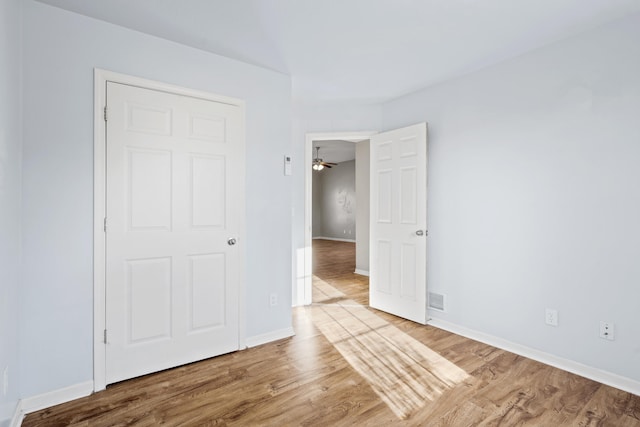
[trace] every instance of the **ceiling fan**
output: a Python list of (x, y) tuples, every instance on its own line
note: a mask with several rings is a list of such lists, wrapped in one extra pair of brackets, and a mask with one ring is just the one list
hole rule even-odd
[(315, 147), (316, 151), (316, 155), (314, 159), (313, 158), (312, 167), (313, 169), (319, 171), (325, 168), (330, 168), (333, 166), (337, 165), (337, 163), (325, 162), (324, 163), (323, 159), (319, 158), (319, 148), (321, 147)]

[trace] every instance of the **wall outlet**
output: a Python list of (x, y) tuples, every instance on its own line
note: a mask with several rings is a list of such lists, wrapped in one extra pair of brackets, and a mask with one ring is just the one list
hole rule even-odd
[(545, 311), (545, 323), (548, 325), (556, 327), (558, 326), (558, 311), (554, 309), (547, 308)]
[(9, 368), (8, 366), (4, 368), (3, 375), (3, 388), (2, 386), (3, 393), (3, 397), (7, 395), (9, 387)]
[(276, 293), (272, 293), (271, 295), (270, 293), (270, 306), (276, 306), (278, 302), (278, 297)]
[(614, 323), (605, 321), (600, 321), (600, 330), (599, 337), (605, 339), (610, 340), (614, 340), (615, 336), (614, 331)]

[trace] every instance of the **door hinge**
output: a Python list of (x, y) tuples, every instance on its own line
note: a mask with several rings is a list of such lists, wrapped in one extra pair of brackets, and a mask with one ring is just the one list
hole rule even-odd
[(104, 120), (106, 123), (107, 119), (107, 106), (105, 106), (103, 112), (104, 110)]
[(104, 333), (103, 340), (104, 344), (107, 344), (107, 331), (105, 328)]
[(105, 216), (103, 224), (104, 231), (106, 234), (107, 228), (107, 219)]

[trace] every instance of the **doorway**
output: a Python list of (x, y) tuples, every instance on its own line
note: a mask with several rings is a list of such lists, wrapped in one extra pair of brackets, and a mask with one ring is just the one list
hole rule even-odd
[[(362, 173), (361, 167), (370, 159), (356, 158), (356, 148), (368, 143), (368, 141), (355, 142), (339, 140), (314, 141), (314, 153), (312, 179), (312, 219), (313, 283), (312, 302), (316, 304), (331, 300), (334, 292), (325, 292), (337, 283), (346, 283), (362, 289), (365, 294), (368, 290), (368, 284), (365, 277), (361, 278), (355, 274), (357, 253), (366, 252), (360, 235), (356, 233), (356, 225), (361, 225), (358, 217), (369, 216), (357, 214), (368, 210), (368, 198), (361, 197), (369, 191), (368, 185), (356, 187), (356, 172)], [(367, 265), (361, 265), (360, 270), (368, 269)], [(368, 304), (368, 297), (362, 304)]]
[[(298, 289), (297, 296), (296, 305), (308, 305), (312, 303), (313, 297), (313, 228), (313, 187), (312, 164), (315, 153), (315, 143), (326, 141), (343, 141), (356, 144), (363, 141), (367, 141), (377, 132), (369, 131), (360, 131), (362, 132), (323, 133), (307, 134), (305, 143), (305, 237), (304, 260), (304, 277), (302, 289)], [(368, 236), (368, 231), (359, 233), (361, 237)], [(355, 238), (358, 239), (358, 230), (355, 230)], [(368, 250), (364, 258), (368, 261)], [(369, 161), (367, 157), (366, 164)], [(366, 173), (368, 176), (368, 169)]]
[(242, 101), (96, 69), (95, 87), (96, 97), (94, 249), (94, 390), (103, 390), (107, 384), (237, 350), (243, 344), (244, 317), (241, 310), (244, 220), (244, 134), (242, 120), (245, 105)]
[(427, 191), (427, 123), (422, 123), (381, 133), (321, 134), (306, 134), (305, 233), (303, 291), (296, 289), (304, 306), (312, 303), (313, 270), (312, 261), (312, 154), (314, 142), (339, 139), (354, 141), (368, 139), (370, 143), (370, 199), (371, 219), (370, 225), (371, 251), (370, 258), (376, 260), (370, 267), (370, 306), (424, 324), (427, 320), (426, 246), (427, 229), (426, 195)]

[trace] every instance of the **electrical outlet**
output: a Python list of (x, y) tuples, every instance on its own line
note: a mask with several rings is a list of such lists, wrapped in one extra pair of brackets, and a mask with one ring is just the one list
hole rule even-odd
[(3, 375), (3, 396), (6, 396), (8, 392), (9, 386), (9, 368), (8, 366), (4, 368)]
[(278, 302), (278, 297), (276, 293), (272, 293), (271, 295), (270, 293), (270, 306), (276, 306)]
[(558, 311), (554, 309), (547, 308), (545, 311), (545, 323), (548, 325), (556, 327), (558, 326)]
[(605, 339), (610, 340), (614, 340), (615, 336), (614, 331), (614, 323), (605, 321), (600, 321), (600, 332), (599, 337)]

